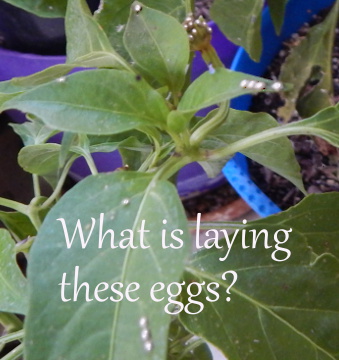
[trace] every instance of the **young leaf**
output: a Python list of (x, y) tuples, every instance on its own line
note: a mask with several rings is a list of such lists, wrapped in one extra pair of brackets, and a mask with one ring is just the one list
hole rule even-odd
[(54, 129), (79, 133), (98, 134), (106, 134), (119, 133), (145, 125), (149, 125), (161, 127), (165, 124), (167, 115), (169, 111), (164, 99), (144, 81), (125, 71), (101, 69), (84, 71), (70, 75), (62, 81), (57, 81), (40, 86), (16, 97), (5, 103), (1, 110), (14, 108), (31, 113), (40, 118), (45, 124)]
[(56, 134), (56, 131), (51, 129), (47, 126), (39, 119), (36, 118), (31, 121), (27, 121), (21, 124), (10, 124), (14, 131), (19, 135), (23, 142), (26, 146), (31, 145), (44, 144), (52, 135)]
[(245, 49), (253, 60), (259, 61), (262, 49), (262, 44), (260, 31), (261, 21), (261, 14), (264, 1), (262, 0), (247, 0), (243, 1), (235, 0), (215, 0), (211, 8), (211, 16), (223, 33), (234, 43), (245, 48)]
[(26, 285), (26, 280), (17, 265), (15, 256), (16, 254), (14, 247), (15, 244), (10, 235), (6, 230), (0, 228), (0, 295), (1, 293), (0, 302), (0, 312), (12, 312), (22, 314), (26, 313), (27, 302)]
[(278, 34), (280, 34), (281, 29), (283, 25), (285, 12), (285, 8), (288, 1), (289, 0), (268, 0), (267, 2), (269, 6), (270, 15), (276, 32)]
[(59, 168), (59, 156), (61, 145), (53, 143), (44, 144), (32, 145), (26, 146), (21, 149), (18, 156), (18, 163), (24, 170), (33, 174), (42, 175), (46, 175), (51, 173), (55, 173)]
[[(339, 270), (339, 260), (329, 254), (323, 254), (313, 262), (313, 256), (307, 242), (311, 230), (304, 228), (294, 232), (294, 223), (301, 223), (300, 213), (290, 214), (288, 225), (282, 218), (283, 214), (274, 215), (264, 221), (251, 223), (245, 230), (245, 237), (240, 230), (225, 262), (220, 260), (226, 253), (229, 248), (202, 251), (196, 255), (187, 269), (186, 279), (190, 282), (194, 281), (210, 283), (215, 281), (220, 299), (214, 302), (207, 302), (205, 297), (212, 294), (206, 291), (193, 300), (203, 302), (205, 306), (202, 312), (193, 316), (182, 313), (181, 317), (185, 325), (189, 330), (211, 342), (222, 350), (229, 360), (258, 360), (297, 360), (304, 358), (311, 360), (325, 359), (330, 360), (337, 359), (339, 344), (337, 340), (339, 336), (339, 280), (337, 275)], [(322, 233), (323, 226), (321, 218), (314, 217), (317, 222), (312, 224), (312, 232), (317, 233), (317, 242), (325, 241), (327, 233)], [(233, 279), (232, 274), (226, 275), (226, 280), (222, 280), (222, 274), (229, 270), (237, 271), (237, 279), (227, 293)], [(262, 230), (267, 230), (267, 244), (264, 240), (265, 236), (262, 232), (256, 244), (252, 247), (254, 234)], [(325, 218), (332, 213), (333, 209), (329, 207), (322, 213)], [(293, 228), (286, 239), (280, 229), (289, 230)], [(308, 204), (310, 213), (316, 204), (310, 200)], [(279, 231), (279, 242), (274, 240), (274, 234)], [(231, 301), (225, 301), (228, 296)]]
[(85, 0), (70, 0), (68, 3), (65, 22), (67, 41), (67, 63), (76, 63), (78, 59), (94, 52), (102, 52), (110, 54), (110, 61), (114, 68), (123, 69), (129, 69), (129, 65), (115, 52), (102, 28), (96, 21), (92, 15)]
[(182, 25), (174, 18), (159, 11), (147, 7), (136, 1), (132, 4), (130, 16), (124, 35), (124, 43), (127, 50), (132, 58), (135, 62), (141, 74), (150, 79), (154, 79), (162, 86), (168, 85), (169, 89), (174, 92), (178, 92), (182, 87), (185, 80), (186, 73), (186, 69), (189, 59), (189, 47), (188, 36)]
[[(301, 116), (307, 117), (312, 115), (324, 108), (333, 105), (332, 62), (332, 51), (334, 40), (334, 32), (337, 22), (339, 7), (338, 0), (331, 11), (323, 22), (312, 27), (306, 37), (300, 40), (300, 44), (291, 49), (291, 53), (287, 58), (281, 69), (280, 80), (286, 82), (293, 84), (293, 88), (284, 95), (285, 105), (279, 109), (278, 114), (288, 122), (296, 106)], [(311, 84), (314, 81), (319, 81), (316, 85)]]
[[(133, 0), (106, 0), (99, 5), (99, 9), (95, 12), (95, 16), (100, 24), (102, 26), (115, 50), (121, 55), (127, 58), (128, 56), (123, 44), (123, 36), (126, 23), (127, 23), (130, 10)], [(183, 21), (185, 14), (185, 0), (168, 0), (164, 1), (154, 0), (144, 0), (142, 4), (158, 10), (177, 18), (180, 22)]]
[[(118, 172), (88, 177), (66, 193), (48, 214), (31, 249), (28, 276), (31, 293), (29, 311), (26, 322), (26, 336), (25, 341), (27, 360), (54, 360), (62, 358), (89, 360), (97, 359), (114, 360), (128, 359), (153, 360), (166, 358), (167, 333), (171, 318), (164, 310), (166, 303), (151, 301), (150, 290), (154, 283), (160, 281), (167, 284), (173, 281), (178, 281), (182, 273), (186, 256), (190, 248), (190, 236), (187, 229), (187, 223), (182, 206), (175, 187), (168, 182), (162, 181), (152, 182), (152, 176), (133, 172)], [(74, 238), (71, 248), (67, 249), (66, 239), (61, 220), (56, 219), (63, 219), (71, 238), (79, 218), (86, 238), (90, 236), (86, 247), (82, 248), (78, 234)], [(139, 289), (130, 293), (131, 301), (125, 298), (118, 303), (119, 295), (110, 289), (103, 289), (102, 281), (109, 284), (121, 282), (124, 288), (116, 285), (116, 290), (120, 290), (124, 293), (128, 285), (135, 282), (141, 285)], [(180, 245), (175, 241), (170, 239), (170, 233), (176, 229), (182, 229), (184, 233), (174, 233), (184, 241), (181, 248), (162, 248), (162, 230), (166, 231), (166, 247), (172, 242), (174, 246)], [(79, 292), (77, 301), (66, 301), (74, 296), (73, 286), (78, 287), (85, 280), (88, 284), (90, 297), (94, 300), (86, 302), (86, 291), (84, 287)], [(115, 235), (114, 242), (115, 248), (111, 247), (110, 234), (100, 235), (100, 217), (102, 221), (102, 234), (111, 229)], [(141, 336), (141, 330), (146, 327), (150, 332), (151, 344), (145, 342)], [(65, 282), (73, 285), (65, 285), (65, 303), (61, 298), (61, 285), (63, 274), (66, 274)], [(73, 284), (76, 265), (79, 271), (78, 285)], [(118, 245), (127, 245), (128, 238), (137, 248), (123, 248)], [(120, 233), (128, 229), (132, 230), (134, 235), (132, 241), (130, 232)], [(95, 288), (101, 283), (97, 289), (96, 299), (92, 298)], [(141, 239), (143, 235), (143, 246), (151, 246), (146, 249), (141, 248)], [(93, 233), (88, 234), (94, 222)], [(145, 232), (141, 232), (143, 221)], [(100, 238), (104, 238), (100, 249)], [(136, 301), (132, 300), (141, 297)]]
[(246, 94), (250, 94), (265, 90), (266, 91), (273, 91), (282, 90), (283, 88), (282, 84), (265, 79), (222, 68), (217, 68), (214, 73), (206, 72), (199, 77), (190, 85), (179, 103), (178, 110), (193, 115), (196, 111), (221, 102)]
[(66, 8), (67, 0), (3, 0), (8, 3), (21, 8), (27, 11), (43, 17), (63, 17), (65, 13)]
[[(300, 167), (296, 159), (292, 144), (286, 137), (281, 137), (277, 139), (265, 142), (264, 135), (261, 143), (243, 150), (242, 153), (253, 160), (267, 167), (289, 180), (305, 193), (300, 171)], [(267, 129), (278, 127), (278, 123), (269, 115), (265, 113), (256, 113), (258, 114), (230, 109), (227, 117), (222, 126), (221, 126), (208, 136), (207, 140), (209, 143), (214, 142), (214, 147), (226, 146), (254, 134), (259, 133)]]
[(6, 227), (14, 237), (16, 241), (20, 241), (30, 236), (36, 235), (36, 230), (27, 216), (18, 212), (10, 212), (0, 211), (0, 220)]

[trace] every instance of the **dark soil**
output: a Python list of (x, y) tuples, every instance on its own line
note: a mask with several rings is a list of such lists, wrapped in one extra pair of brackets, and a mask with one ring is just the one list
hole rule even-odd
[(230, 186), (228, 182), (225, 182), (225, 184), (217, 188), (204, 193), (197, 196), (189, 199), (183, 200), (183, 204), (188, 218), (195, 218), (198, 213), (204, 214), (213, 211), (234, 201), (239, 197), (235, 190)]
[[(303, 136), (292, 136), (291, 139), (300, 166), (305, 187), (308, 193), (318, 193), (334, 191), (339, 191), (339, 154), (338, 150), (321, 139), (313, 137)], [(287, 180), (260, 165), (253, 161), (250, 161), (250, 171), (253, 181), (279, 206), (284, 210), (296, 204), (303, 198), (303, 194), (292, 184)], [(280, 122), (282, 120), (277, 117), (277, 109), (284, 103), (279, 94), (260, 93), (253, 98), (252, 105), (250, 111), (257, 112), (261, 111), (268, 112)], [(294, 42), (307, 33), (310, 26), (306, 24), (297, 34), (293, 34), (291, 38), (284, 46), (272, 63), (263, 77), (275, 80), (279, 77), (280, 68), (290, 49)], [(339, 29), (337, 29), (333, 54), (332, 70), (334, 82), (334, 98), (335, 104), (338, 100), (339, 94)], [(325, 14), (320, 14), (314, 18), (314, 24), (320, 22)], [(290, 121), (296, 121), (301, 120), (297, 112)]]

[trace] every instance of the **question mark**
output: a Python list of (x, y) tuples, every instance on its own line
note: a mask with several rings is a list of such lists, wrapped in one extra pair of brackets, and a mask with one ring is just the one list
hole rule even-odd
[[(231, 273), (233, 276), (233, 280), (231, 284), (229, 285), (226, 291), (226, 293), (230, 294), (230, 288), (234, 285), (237, 280), (237, 273), (235, 271), (229, 270), (231, 271), (224, 272), (222, 275), (222, 279), (225, 280), (226, 280), (226, 274)], [(229, 297), (227, 297), (226, 300), (228, 302), (232, 299)]]

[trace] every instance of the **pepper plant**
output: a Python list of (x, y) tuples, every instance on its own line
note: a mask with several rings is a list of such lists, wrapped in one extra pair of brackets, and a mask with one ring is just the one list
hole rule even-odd
[[(236, 152), (240, 152), (284, 176), (304, 191), (298, 165), (287, 136), (295, 134), (318, 135), (335, 146), (339, 145), (338, 106), (333, 106), (297, 123), (279, 125), (266, 113), (255, 114), (231, 109), (228, 102), (237, 96), (265, 91), (285, 91), (290, 86), (225, 69), (210, 43), (211, 30), (202, 18), (194, 19), (191, 1), (173, 0), (158, 2), (104, 1), (93, 16), (84, 0), (69, 0), (65, 2), (12, 2), (45, 16), (55, 11), (58, 16), (65, 10), (67, 42), (67, 63), (24, 78), (16, 78), (0, 84), (0, 110), (16, 109), (26, 113), (28, 122), (12, 125), (25, 144), (18, 156), (19, 165), (32, 174), (35, 196), (28, 205), (0, 197), (0, 218), (6, 228), (0, 231), (0, 321), (4, 328), (0, 344), (13, 343), (16, 347), (1, 359), (51, 360), (104, 359), (212, 359), (207, 341), (219, 348), (230, 359), (339, 359), (338, 272), (339, 195), (335, 193), (308, 196), (297, 206), (277, 215), (251, 222), (199, 224), (199, 229), (207, 235), (208, 241), (201, 243), (196, 223), (188, 222), (173, 181), (178, 170), (190, 162), (198, 161), (212, 174)], [(92, 153), (119, 150), (124, 166), (113, 173), (98, 174)], [(80, 156), (84, 157), (92, 173), (63, 195), (62, 188), (71, 165)], [(193, 51), (200, 51), (206, 62), (206, 71), (194, 81), (189, 81)], [(16, 263), (16, 253), (24, 253), (28, 261), (27, 277), (23, 275)], [(41, 194), (40, 180), (43, 176), (53, 189), (48, 197)], [(253, 232), (266, 232), (269, 236), (251, 242)], [(49, 141), (53, 135), (63, 132), (61, 144)], [(192, 251), (190, 228), (195, 232), (195, 244), (199, 251)], [(213, 106), (205, 117), (196, 116), (198, 111)], [(217, 241), (216, 230), (221, 230), (226, 239)], [(291, 236), (282, 240), (278, 233)]]

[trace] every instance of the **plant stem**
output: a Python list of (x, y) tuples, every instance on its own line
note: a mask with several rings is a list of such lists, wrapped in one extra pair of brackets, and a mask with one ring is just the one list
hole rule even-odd
[(3, 206), (17, 211), (23, 214), (27, 215), (28, 210), (28, 206), (17, 202), (15, 201), (0, 197), (0, 206)]
[(223, 148), (209, 151), (209, 154), (205, 157), (209, 160), (217, 160), (225, 158), (237, 152), (240, 152), (252, 146), (254, 146), (260, 143), (270, 141), (280, 137), (294, 135), (302, 134), (307, 135), (314, 135), (322, 137), (322, 133), (328, 133), (324, 130), (305, 126), (295, 126), (293, 122), (293, 124), (286, 125), (269, 129), (237, 141)]
[(24, 335), (24, 331), (23, 329), (21, 330), (7, 334), (1, 337), (0, 338), (0, 347), (3, 343), (4, 344), (17, 340), (23, 339)]
[(83, 155), (92, 174), (93, 175), (97, 175), (98, 173), (98, 171), (95, 163), (91, 154), (91, 153), (84, 152), (84, 154)]
[(219, 108), (217, 112), (213, 117), (198, 128), (194, 131), (190, 138), (190, 142), (191, 146), (198, 146), (206, 137), (206, 135), (215, 129), (222, 124), (226, 117), (229, 110), (229, 101), (226, 101), (221, 103)]
[(77, 156), (75, 154), (74, 156), (70, 158), (63, 169), (61, 174), (57, 185), (50, 197), (46, 200), (40, 208), (41, 209), (45, 209), (49, 207), (58, 196), (61, 191), (65, 180), (69, 170), (74, 161)]
[(170, 178), (171, 177), (185, 165), (186, 165), (191, 162), (191, 158), (188, 156), (178, 156), (173, 155), (159, 168), (155, 176), (154, 180), (166, 180)]
[(14, 360), (18, 359), (23, 355), (24, 349), (23, 343), (22, 343), (16, 347), (9, 353), (0, 360)]
[(185, 0), (186, 16), (187, 16), (193, 13), (194, 5), (194, 0)]
[(34, 193), (35, 197), (37, 197), (41, 196), (41, 193), (39, 181), (39, 176), (37, 174), (33, 174), (32, 177), (33, 181)]
[(15, 315), (10, 313), (4, 312), (0, 312), (0, 322), (6, 330), (8, 332), (12, 332), (17, 331), (22, 329), (23, 325), (22, 321)]

